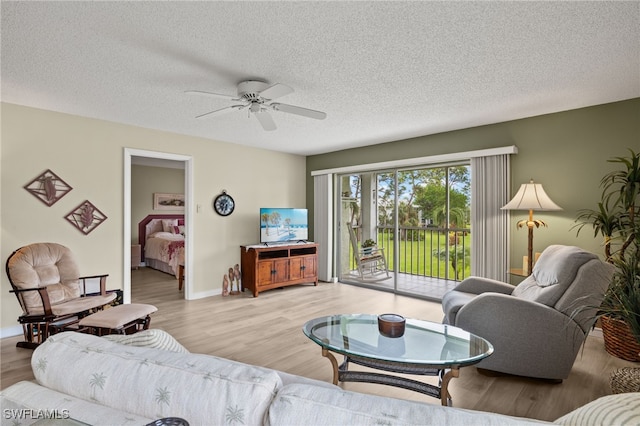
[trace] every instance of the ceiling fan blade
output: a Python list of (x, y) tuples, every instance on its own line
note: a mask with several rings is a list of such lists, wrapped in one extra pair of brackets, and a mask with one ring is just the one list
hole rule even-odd
[(193, 90), (188, 90), (190, 91), (185, 91), (186, 94), (193, 95), (205, 96), (218, 98), (230, 100), (240, 100), (236, 97), (238, 96), (233, 96), (224, 94), (220, 94), (216, 93), (208, 92)]
[(268, 105), (275, 110), (298, 115), (306, 117), (315, 119), (322, 120), (326, 118), (326, 113), (319, 111), (309, 109), (291, 105), (285, 104), (275, 103)]
[(262, 126), (264, 130), (269, 131), (275, 130), (276, 129), (276, 125), (271, 116), (268, 112), (264, 111), (253, 113), (258, 120)]
[(211, 117), (221, 115), (230, 112), (234, 109), (241, 109), (242, 105), (233, 105), (235, 106), (231, 106), (216, 110), (212, 111), (197, 116), (194, 118), (200, 119), (198, 118)]
[(260, 92), (260, 96), (268, 100), (272, 100), (291, 93), (295, 90), (294, 89), (286, 85), (280, 83), (276, 83)]

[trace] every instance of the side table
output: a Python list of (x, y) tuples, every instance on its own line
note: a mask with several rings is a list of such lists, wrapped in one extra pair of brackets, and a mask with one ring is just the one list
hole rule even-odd
[(136, 270), (140, 267), (141, 259), (141, 245), (135, 244), (137, 245), (131, 245), (131, 268)]
[(529, 274), (525, 274), (523, 269), (521, 269), (513, 268), (509, 270), (509, 274), (516, 276), (523, 277), (527, 277), (528, 275)]
[(178, 279), (179, 291), (182, 291), (184, 282), (184, 263), (180, 263), (178, 266)]

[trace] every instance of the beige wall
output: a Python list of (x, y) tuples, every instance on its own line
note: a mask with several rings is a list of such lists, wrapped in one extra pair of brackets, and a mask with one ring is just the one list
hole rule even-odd
[[(356, 165), (515, 145), (520, 152), (512, 157), (512, 195), (516, 192), (520, 185), (531, 180), (542, 183), (549, 197), (565, 210), (559, 212), (537, 213), (533, 216), (548, 222), (548, 227), (534, 230), (534, 251), (540, 251), (550, 244), (566, 244), (577, 245), (601, 255), (600, 239), (594, 239), (591, 229), (584, 229), (578, 237), (572, 228), (579, 209), (596, 207), (600, 195), (599, 184), (601, 177), (613, 168), (606, 159), (628, 154), (627, 147), (640, 151), (640, 98), (626, 101), (439, 134), (361, 148), (307, 157), (307, 207), (313, 212), (313, 179), (310, 175), (311, 171)], [(527, 230), (516, 230), (515, 222), (526, 217), (526, 212), (512, 212), (511, 255), (512, 267), (522, 267), (522, 256), (526, 254), (527, 242)]]
[[(3, 264), (12, 251), (25, 244), (44, 241), (58, 242), (72, 248), (78, 258), (83, 274), (109, 273), (109, 288), (122, 287), (125, 238), (123, 234), (124, 147), (193, 156), (194, 190), (193, 205), (199, 204), (203, 207), (198, 213), (194, 207), (193, 241), (194, 247), (193, 294), (220, 290), (223, 272), (241, 259), (239, 245), (258, 242), (259, 208), (266, 205), (301, 206), (305, 204), (305, 161), (304, 157), (118, 124), (2, 103), (1, 108), (1, 238), (0, 255)], [(74, 189), (50, 208), (37, 200), (22, 187), (47, 169), (51, 169)], [(87, 198), (109, 218), (86, 237), (65, 221), (64, 216)], [(0, 281), (1, 331), (5, 336), (7, 327), (15, 328), (20, 311), (4, 272)], [(218, 216), (211, 207), (212, 199), (224, 188), (235, 198), (236, 211), (229, 217)], [(263, 188), (265, 182), (278, 187), (279, 191), (269, 191)]]
[(182, 213), (181, 211), (171, 210), (153, 210), (153, 201), (154, 193), (169, 193), (184, 194), (185, 186), (185, 173), (184, 169), (148, 166), (136, 165), (131, 165), (131, 244), (138, 244), (138, 223), (147, 216), (153, 214), (163, 214)]
[[(599, 179), (612, 168), (605, 160), (613, 156), (625, 155), (628, 147), (638, 148), (640, 144), (640, 98), (626, 101), (373, 146), (308, 157), (302, 157), (246, 147), (6, 104), (1, 105), (1, 185), (0, 220), (2, 225), (0, 252), (3, 262), (15, 248), (35, 241), (55, 241), (73, 248), (80, 260), (82, 274), (110, 273), (110, 288), (120, 288), (123, 275), (123, 147), (188, 155), (194, 157), (194, 205), (202, 204), (202, 211), (194, 213), (194, 293), (220, 289), (222, 275), (229, 266), (239, 261), (239, 245), (254, 242), (258, 239), (258, 209), (264, 205), (307, 206), (313, 215), (313, 182), (310, 171), (353, 165), (512, 145), (518, 146), (519, 152), (512, 160), (512, 192), (531, 178), (543, 184), (550, 197), (565, 210), (536, 216), (548, 222), (550, 228), (536, 229), (534, 241), (536, 252), (553, 243), (578, 245), (600, 254), (600, 244), (587, 229), (577, 239), (573, 225), (578, 209), (595, 207), (599, 196)], [(51, 207), (47, 207), (23, 189), (23, 185), (47, 169), (51, 169), (75, 189)], [(87, 237), (73, 228), (63, 218), (73, 207), (88, 198), (109, 217)], [(0, 331), (15, 326), (19, 310), (6, 276), (2, 274), (0, 299), (2, 311)], [(223, 189), (227, 189), (238, 203), (234, 214), (226, 218), (218, 217), (211, 208), (211, 200)], [(519, 259), (526, 252), (526, 231), (515, 231), (515, 222), (525, 216), (514, 213), (511, 258)], [(266, 182), (277, 183), (281, 191), (262, 190), (260, 184)]]

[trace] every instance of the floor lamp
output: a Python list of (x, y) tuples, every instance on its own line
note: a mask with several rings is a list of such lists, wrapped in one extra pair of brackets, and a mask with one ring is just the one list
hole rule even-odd
[(542, 226), (547, 227), (546, 223), (541, 220), (533, 220), (533, 211), (553, 211), (562, 210), (562, 208), (555, 204), (548, 196), (543, 189), (541, 184), (534, 183), (531, 179), (528, 184), (522, 184), (518, 191), (511, 201), (501, 208), (504, 210), (529, 210), (529, 215), (528, 220), (522, 220), (516, 223), (519, 229), (527, 225), (528, 231), (527, 271), (524, 271), (526, 275), (532, 274), (533, 260), (533, 228)]

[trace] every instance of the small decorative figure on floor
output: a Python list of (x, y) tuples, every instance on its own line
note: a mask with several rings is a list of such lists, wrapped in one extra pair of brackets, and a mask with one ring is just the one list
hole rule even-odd
[(237, 283), (237, 287), (240, 292), (242, 291), (241, 282), (241, 276), (239, 264), (235, 264), (234, 269), (234, 277)]
[(228, 273), (228, 275), (232, 291), (229, 293), (232, 295), (236, 295), (240, 294), (239, 288), (238, 290), (234, 290), (234, 284), (233, 286), (234, 280), (234, 272), (233, 268), (229, 268)]
[(227, 276), (226, 273), (223, 277), (223, 283), (222, 292), (222, 296), (228, 296), (229, 294), (229, 281)]

